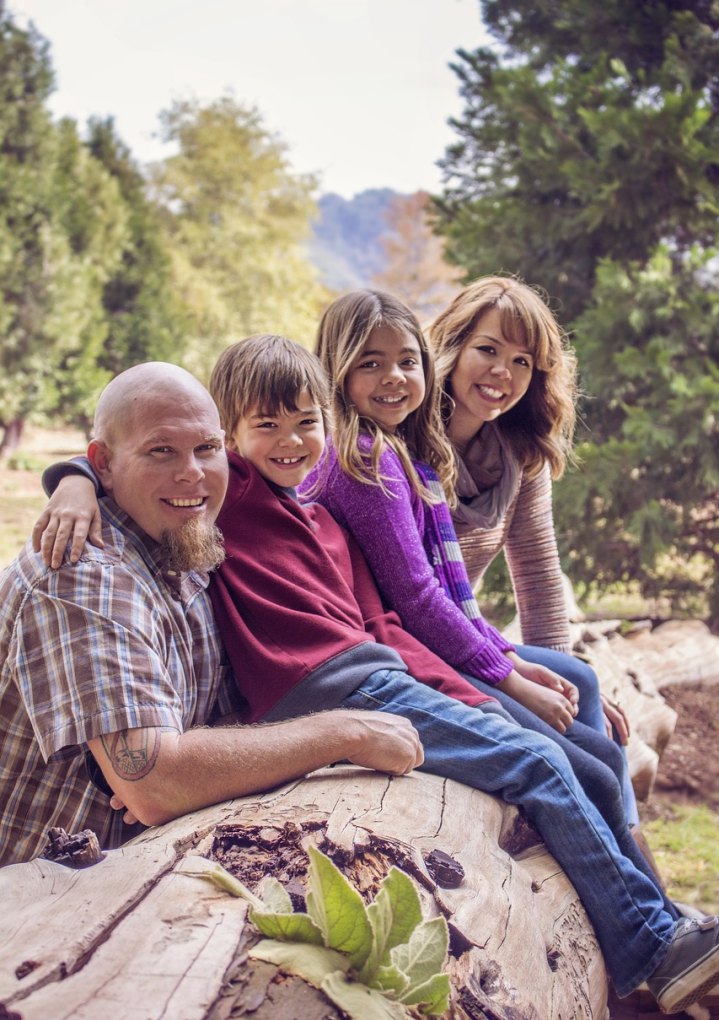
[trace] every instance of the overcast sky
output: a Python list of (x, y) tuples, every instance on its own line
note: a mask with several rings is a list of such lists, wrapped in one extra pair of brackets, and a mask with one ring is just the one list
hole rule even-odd
[(155, 138), (159, 112), (177, 98), (211, 100), (231, 89), (239, 102), (258, 107), (266, 127), (287, 143), (294, 170), (319, 174), (321, 192), (336, 191), (347, 198), (367, 188), (387, 186), (401, 192), (439, 189), (440, 175), (436, 162), (455, 138), (446, 121), (461, 112), (457, 78), (448, 66), (458, 48), (472, 49), (484, 41), (479, 14), (479, 0), (202, 0), (9, 0), (7, 5), (22, 26), (30, 19), (49, 41), (58, 86), (51, 105), (56, 114), (73, 116), (82, 126), (89, 115), (114, 115), (119, 134), (142, 163), (159, 157), (163, 150)]

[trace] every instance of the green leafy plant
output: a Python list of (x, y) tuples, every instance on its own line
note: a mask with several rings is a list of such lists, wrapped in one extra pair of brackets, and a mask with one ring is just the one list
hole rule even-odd
[(264, 879), (261, 896), (256, 895), (219, 865), (183, 873), (208, 880), (250, 904), (249, 918), (265, 938), (249, 951), (251, 957), (273, 963), (282, 970), (299, 976), (315, 986), (351, 1017), (360, 1020), (405, 1020), (409, 1006), (426, 1015), (440, 1015), (448, 1008), (449, 978), (442, 970), (448, 953), (448, 929), (443, 916), (423, 921), (418, 893), (409, 877), (394, 866), (385, 877), (373, 901), (366, 906), (361, 896), (329, 858), (310, 845), (306, 903), (307, 913), (293, 911), (291, 900), (283, 886), (272, 876)]

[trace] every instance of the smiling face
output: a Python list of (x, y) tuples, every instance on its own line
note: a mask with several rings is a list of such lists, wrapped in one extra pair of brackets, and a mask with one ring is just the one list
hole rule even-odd
[(473, 436), (485, 422), (494, 420), (517, 404), (528, 390), (532, 377), (534, 362), (531, 352), (522, 345), (509, 340), (502, 331), (500, 312), (492, 308), (482, 316), (466, 341), (449, 376), (450, 390), (454, 403), (449, 429), (450, 438), (455, 442)]
[(210, 397), (199, 385), (186, 387), (168, 384), (163, 391), (141, 392), (137, 398), (128, 400), (121, 428), (117, 423), (107, 434), (107, 439), (93, 441), (87, 453), (105, 489), (151, 538), (159, 541), (164, 533), (177, 531), (191, 519), (214, 524), (224, 498), (227, 482), (227, 460), (217, 411)]
[(298, 487), (319, 460), (324, 449), (325, 433), (321, 409), (314, 404), (307, 391), (302, 391), (297, 400), (298, 411), (281, 411), (274, 415), (266, 413), (259, 407), (252, 408), (247, 415), (240, 417), (234, 432), (228, 441), (228, 447), (235, 450), (253, 464), (264, 478), (280, 487)]
[(348, 401), (354, 405), (360, 417), (372, 419), (388, 432), (394, 432), (405, 419), (422, 404), (425, 394), (425, 381), (420, 348), (415, 338), (405, 331), (386, 326), (373, 329), (363, 349), (353, 362), (346, 379), (346, 394)]

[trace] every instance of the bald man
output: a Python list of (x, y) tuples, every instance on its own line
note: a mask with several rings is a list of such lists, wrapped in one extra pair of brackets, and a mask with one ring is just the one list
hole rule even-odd
[(223, 560), (222, 539), (214, 524), (225, 494), (228, 468), (218, 413), (207, 391), (187, 371), (165, 363), (149, 363), (131, 368), (114, 379), (99, 398), (88, 456), (104, 487), (102, 549), (88, 545), (78, 563), (48, 569), (29, 543), (0, 578), (0, 865), (29, 860), (43, 852), (49, 828), (59, 826), (70, 832), (93, 828), (104, 848), (118, 847), (137, 831), (88, 778), (84, 754), (89, 747), (118, 798), (142, 825), (159, 824), (194, 809), (273, 786), (341, 759), (400, 775), (423, 761), (416, 730), (404, 719), (383, 713), (339, 710), (265, 727), (206, 726), (232, 710), (232, 692), (207, 593), (208, 572)]

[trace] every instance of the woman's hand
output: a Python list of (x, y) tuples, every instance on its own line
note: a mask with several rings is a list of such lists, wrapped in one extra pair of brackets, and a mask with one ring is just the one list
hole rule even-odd
[(33, 550), (41, 553), (45, 564), (56, 570), (61, 565), (69, 541), (72, 540), (68, 561), (73, 564), (79, 560), (86, 539), (98, 548), (104, 548), (101, 532), (102, 523), (94, 485), (86, 476), (71, 473), (62, 479), (34, 526), (32, 534)]
[(601, 698), (604, 710), (608, 737), (613, 740), (612, 726), (616, 729), (621, 745), (627, 745), (630, 734), (630, 727), (629, 720), (624, 709), (618, 700), (611, 700), (602, 693)]

